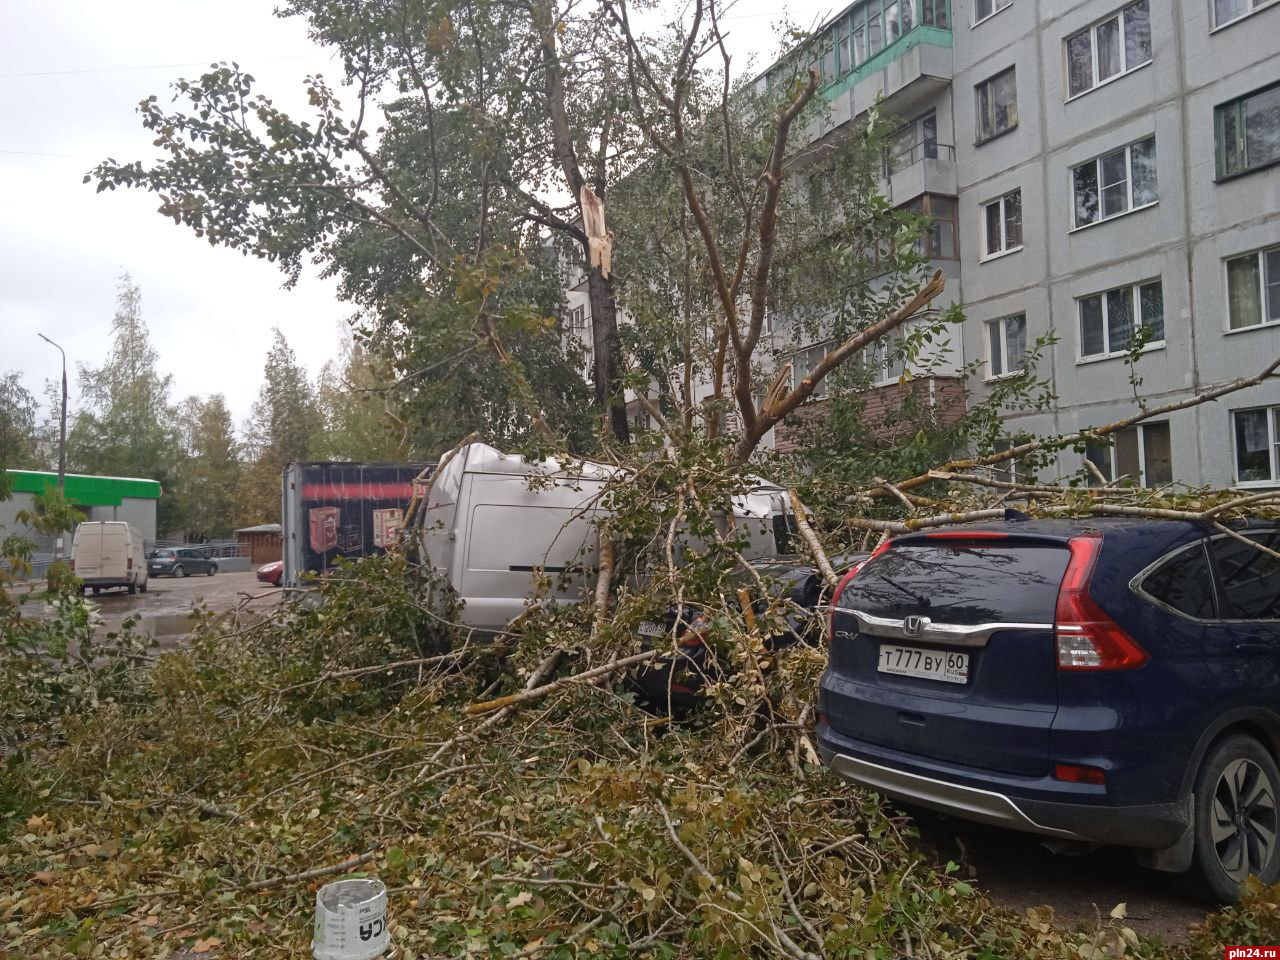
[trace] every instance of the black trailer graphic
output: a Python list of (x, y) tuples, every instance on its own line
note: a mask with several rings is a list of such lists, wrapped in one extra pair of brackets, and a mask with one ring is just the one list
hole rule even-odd
[(413, 491), (413, 480), (422, 473), (423, 464), (339, 462), (292, 462), (285, 468), (282, 484), (282, 507), (285, 567), (284, 581), (287, 586), (300, 586), (303, 574), (325, 575), (339, 559), (381, 554), (397, 540)]

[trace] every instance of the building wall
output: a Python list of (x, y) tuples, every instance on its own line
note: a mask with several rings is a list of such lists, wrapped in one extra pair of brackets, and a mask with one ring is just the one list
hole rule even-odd
[[(144, 540), (150, 542), (156, 538), (156, 500), (124, 497), (120, 506), (80, 506), (89, 521), (123, 521), (133, 524), (141, 533)], [(47, 559), (55, 555), (56, 538), (38, 534), (17, 520), (17, 514), (22, 511), (31, 511), (35, 509), (34, 494), (17, 490), (8, 501), (0, 501), (0, 538), (13, 532), (25, 537), (34, 543), (34, 560)], [(63, 552), (70, 556), (73, 533), (66, 533), (64, 537)]]

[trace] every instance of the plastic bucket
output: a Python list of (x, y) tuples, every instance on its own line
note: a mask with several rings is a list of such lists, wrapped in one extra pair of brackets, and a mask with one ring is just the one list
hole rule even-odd
[(372, 960), (383, 955), (389, 945), (386, 887), (380, 880), (362, 878), (341, 880), (326, 885), (317, 892), (312, 950), (316, 960)]

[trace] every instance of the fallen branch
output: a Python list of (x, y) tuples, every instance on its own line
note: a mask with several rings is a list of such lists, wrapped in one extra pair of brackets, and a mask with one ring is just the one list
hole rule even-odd
[(789, 489), (788, 493), (796, 519), (797, 528), (829, 587), (833, 588), (838, 584), (838, 579), (816, 535), (812, 529), (805, 515), (805, 510), (793, 488)]
[(375, 850), (356, 856), (337, 864), (288, 875), (258, 880), (238, 888), (245, 892), (256, 892), (289, 883), (309, 881), (316, 878), (349, 871), (371, 861), (378, 852)]
[(465, 651), (455, 651), (450, 653), (424, 658), (418, 658), (347, 670), (326, 673), (317, 679), (296, 684), (276, 690), (277, 693), (285, 693), (323, 683), (330, 680), (350, 678), (408, 667), (432, 665), (452, 661), (464, 655)]
[(513, 707), (539, 699), (571, 685), (591, 680), (656, 658), (660, 651), (656, 649), (622, 659), (537, 687), (489, 701), (471, 704), (465, 708), (464, 713), (473, 716)]

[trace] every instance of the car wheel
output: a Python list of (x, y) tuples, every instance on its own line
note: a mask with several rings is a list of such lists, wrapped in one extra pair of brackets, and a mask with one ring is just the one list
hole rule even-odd
[(182, 565), (178, 565), (174, 567), (173, 574), (174, 577), (185, 577), (188, 575)]
[(149, 578), (144, 580), (143, 580), (139, 587), (139, 591), (142, 593), (146, 593), (148, 589)]
[(127, 593), (130, 595), (135, 595), (137, 592), (137, 586), (136, 582), (132, 582), (127, 585)]
[(1242, 885), (1249, 875), (1256, 875), (1263, 883), (1272, 884), (1280, 873), (1280, 836), (1276, 810), (1280, 795), (1280, 771), (1266, 749), (1252, 737), (1237, 734), (1221, 742), (1207, 755), (1198, 774), (1195, 789), (1195, 836), (1191, 879), (1201, 894), (1221, 903), (1238, 902)]
[(207, 576), (213, 576), (217, 572), (217, 568), (216, 564), (210, 564), (207, 569)]

